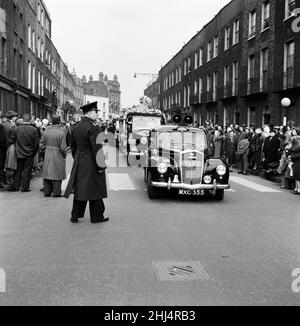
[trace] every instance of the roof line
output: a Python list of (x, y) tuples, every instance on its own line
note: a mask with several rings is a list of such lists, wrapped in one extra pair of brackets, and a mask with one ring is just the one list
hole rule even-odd
[(161, 68), (161, 70), (165, 68), (171, 61), (183, 51), (185, 47), (187, 47), (189, 43), (206, 29), (217, 17), (221, 15), (221, 13), (233, 2), (237, 0), (231, 0), (231, 1), (227, 3), (224, 7), (222, 7), (216, 15), (207, 23), (203, 26), (201, 30), (194, 35), (177, 53)]

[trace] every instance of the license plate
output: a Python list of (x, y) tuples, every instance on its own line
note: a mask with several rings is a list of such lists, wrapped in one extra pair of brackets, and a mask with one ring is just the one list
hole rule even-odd
[(204, 196), (205, 194), (205, 190), (190, 190), (180, 189), (179, 191), (179, 195), (186, 196)]

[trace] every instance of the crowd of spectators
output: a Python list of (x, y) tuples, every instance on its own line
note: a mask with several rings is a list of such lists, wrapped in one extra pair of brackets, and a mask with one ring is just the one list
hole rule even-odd
[(223, 157), (227, 162), (232, 173), (235, 168), (239, 174), (247, 175), (249, 172), (255, 173), (264, 172), (266, 176), (270, 173), (276, 174), (282, 177), (281, 189), (290, 189), (293, 194), (300, 194), (300, 129), (295, 127), (266, 125), (266, 126), (257, 128), (235, 125), (231, 125), (224, 128), (220, 126), (207, 122), (205, 126), (208, 136), (209, 149), (213, 157), (218, 158)]
[[(43, 172), (44, 178), (44, 187), (48, 180), (45, 172), (49, 171), (49, 166), (54, 162), (53, 167), (50, 167), (50, 174), (54, 175), (53, 180), (49, 181), (58, 181), (56, 175), (52, 172), (57, 169), (57, 163), (61, 157), (60, 155), (52, 155), (60, 148), (63, 160), (70, 144), (71, 138), (71, 128), (70, 124), (63, 123), (59, 117), (53, 117), (52, 120), (35, 118), (29, 114), (25, 114), (20, 117), (15, 111), (10, 111), (6, 114), (1, 116), (0, 127), (0, 189), (5, 189), (6, 191), (13, 192), (21, 190), (21, 192), (30, 192), (30, 183), (33, 174), (44, 166)], [(60, 190), (56, 191), (55, 196), (59, 197)], [(62, 172), (63, 177), (60, 181), (64, 180), (64, 176)], [(56, 139), (58, 143), (55, 144)]]
[[(222, 158), (229, 166), (231, 173), (235, 168), (239, 174), (257, 173), (264, 172), (266, 176), (272, 173), (281, 176), (282, 180), (281, 188), (290, 190), (294, 194), (300, 194), (300, 129), (293, 127), (268, 125), (256, 128), (237, 125), (231, 125), (224, 128), (207, 121), (204, 128), (207, 130), (209, 150), (213, 158)], [(31, 174), (42, 167), (45, 156), (45, 131), (49, 129), (52, 141), (57, 142), (56, 147), (65, 147), (60, 151), (65, 152), (70, 147), (72, 123), (64, 123), (58, 118), (51, 121), (47, 119), (42, 120), (32, 118), (28, 113), (19, 118), (16, 112), (11, 111), (1, 117), (0, 126), (0, 189), (8, 185), (7, 191), (17, 191), (21, 188), (22, 193), (30, 191), (30, 184)]]

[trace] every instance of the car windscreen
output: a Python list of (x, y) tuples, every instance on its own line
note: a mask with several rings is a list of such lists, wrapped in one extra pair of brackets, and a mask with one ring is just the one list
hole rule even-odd
[(132, 122), (132, 127), (133, 131), (141, 130), (146, 129), (152, 130), (153, 129), (161, 126), (161, 118), (159, 117), (138, 116), (134, 116)]
[(201, 151), (207, 146), (206, 141), (206, 137), (204, 133), (192, 132), (177, 132), (174, 131), (170, 132), (166, 132), (160, 133), (159, 138), (159, 147), (169, 150), (185, 151), (188, 150), (197, 150)]

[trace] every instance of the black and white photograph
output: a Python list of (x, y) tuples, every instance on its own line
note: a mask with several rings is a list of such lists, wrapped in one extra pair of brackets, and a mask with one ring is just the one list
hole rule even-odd
[(250, 307), (300, 306), (300, 0), (0, 0), (0, 307), (101, 307), (98, 321), (147, 322), (200, 321), (202, 307)]

